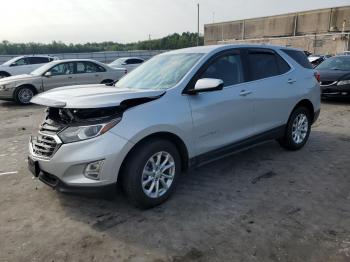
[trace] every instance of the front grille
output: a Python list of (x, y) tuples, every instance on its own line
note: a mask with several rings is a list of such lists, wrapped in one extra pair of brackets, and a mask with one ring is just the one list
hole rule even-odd
[(34, 155), (44, 158), (51, 158), (55, 152), (56, 152), (59, 147), (59, 144), (58, 144), (53, 136), (42, 133), (39, 133), (39, 135), (35, 137), (32, 137), (32, 147)]
[(336, 81), (323, 81), (319, 84), (322, 86), (328, 86), (332, 85), (336, 83)]

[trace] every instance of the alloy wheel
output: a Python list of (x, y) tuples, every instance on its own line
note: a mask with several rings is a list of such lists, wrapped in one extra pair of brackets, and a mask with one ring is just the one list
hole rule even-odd
[(33, 96), (34, 96), (34, 94), (32, 90), (28, 88), (23, 88), (19, 90), (18, 95), (18, 99), (20, 103), (24, 104), (28, 104)]
[(292, 127), (292, 138), (294, 142), (294, 143), (298, 144), (302, 143), (305, 139), (306, 138), (309, 126), (308, 125), (308, 121), (307, 116), (303, 113), (301, 113), (294, 119)]
[(164, 195), (168, 191), (172, 184), (174, 180), (175, 174), (175, 162), (173, 157), (168, 152), (162, 151), (151, 156), (146, 163), (145, 167), (144, 167), (141, 179), (142, 187), (143, 191), (148, 197), (153, 198), (158, 198)]

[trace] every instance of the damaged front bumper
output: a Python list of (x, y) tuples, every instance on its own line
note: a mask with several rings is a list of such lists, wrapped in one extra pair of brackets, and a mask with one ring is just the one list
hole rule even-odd
[[(39, 177), (40, 180), (49, 185), (62, 191), (65, 188), (88, 188), (108, 186), (117, 182), (118, 174), (123, 160), (133, 145), (132, 143), (110, 132), (108, 132), (100, 136), (92, 139), (66, 144), (62, 144), (52, 157), (48, 158), (43, 158), (36, 155), (33, 150), (33, 145), (31, 141), (29, 144), (29, 158), (28, 162), (29, 168), (34, 175)], [(103, 165), (96, 180), (89, 178), (85, 175), (86, 165), (99, 160), (103, 160)]]

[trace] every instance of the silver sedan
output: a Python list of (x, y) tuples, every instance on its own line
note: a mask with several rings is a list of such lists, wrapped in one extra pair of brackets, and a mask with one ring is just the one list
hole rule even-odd
[(29, 74), (18, 75), (0, 79), (0, 100), (13, 100), (20, 104), (28, 104), (33, 96), (37, 94), (57, 87), (77, 85), (96, 84), (107, 84), (115, 82), (125, 75), (125, 69), (119, 68), (112, 68), (104, 64), (94, 60), (82, 59), (71, 59), (67, 60), (60, 60), (51, 62), (35, 70)]

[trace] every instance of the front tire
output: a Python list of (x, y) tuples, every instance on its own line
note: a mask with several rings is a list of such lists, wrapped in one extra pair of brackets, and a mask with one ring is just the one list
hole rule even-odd
[(35, 90), (32, 87), (28, 86), (23, 86), (18, 88), (17, 88), (14, 93), (14, 98), (15, 102), (22, 105), (26, 105), (30, 104), (30, 101), (35, 94)]
[(122, 175), (122, 182), (123, 188), (130, 202), (135, 206), (144, 209), (156, 206), (167, 200), (174, 190), (181, 171), (181, 159), (177, 149), (171, 142), (161, 139), (153, 139), (144, 142), (135, 148), (131, 154), (127, 159)]
[(0, 72), (0, 79), (3, 78), (11, 76), (11, 75), (6, 72)]
[(285, 132), (284, 137), (278, 140), (281, 146), (289, 150), (298, 150), (302, 148), (306, 143), (308, 139), (311, 129), (311, 116), (310, 112), (307, 108), (303, 107), (297, 107), (292, 113), (287, 124)]

